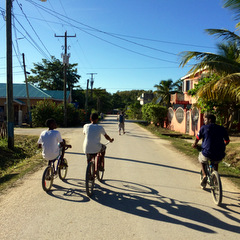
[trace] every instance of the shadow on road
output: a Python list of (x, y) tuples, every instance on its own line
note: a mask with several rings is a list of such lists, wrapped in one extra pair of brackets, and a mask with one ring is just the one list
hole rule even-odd
[(68, 178), (63, 181), (72, 187), (69, 187), (69, 188), (58, 185), (54, 183), (51, 190), (47, 194), (51, 196), (62, 200), (73, 202), (88, 202), (89, 200), (90, 199), (86, 196), (85, 189), (85, 181), (77, 179)]
[(105, 158), (113, 159), (115, 160), (122, 161), (126, 161), (142, 164), (152, 165), (160, 167), (164, 167), (173, 169), (177, 170), (184, 171), (196, 174), (199, 174), (199, 171), (194, 171), (182, 168), (175, 167), (167, 165), (159, 164), (160, 163), (147, 162), (139, 160), (129, 159), (125, 158), (121, 158), (115, 157), (105, 156)]
[[(233, 232), (240, 233), (239, 219), (230, 216), (229, 212), (223, 211), (224, 215), (230, 218), (237, 223), (237, 226), (231, 225), (224, 222), (207, 212), (196, 207), (191, 206), (190, 203), (177, 200), (160, 195), (156, 190), (146, 186), (129, 182), (108, 179), (104, 181), (104, 185), (99, 189), (96, 188), (94, 195), (92, 199), (102, 205), (121, 211), (149, 219), (181, 225), (199, 231), (209, 233), (217, 233), (211, 228), (213, 227)], [(190, 223), (188, 220), (195, 221), (195, 223)], [(208, 226), (202, 226), (199, 224), (204, 224)], [(108, 190), (110, 186), (112, 190)]]

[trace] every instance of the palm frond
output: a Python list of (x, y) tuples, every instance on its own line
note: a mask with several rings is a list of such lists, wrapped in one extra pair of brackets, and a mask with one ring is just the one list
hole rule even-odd
[(189, 71), (189, 73), (193, 73), (193, 74), (202, 69), (207, 68), (211, 71), (215, 71), (217, 73), (221, 75), (225, 75), (226, 74), (240, 72), (240, 63), (234, 60), (227, 58), (224, 56), (217, 54), (210, 53), (204, 52), (199, 52), (187, 51), (181, 53), (182, 57), (182, 61), (180, 62), (180, 66), (184, 67), (191, 59), (194, 59), (198, 61)]
[(224, 8), (228, 8), (232, 10), (236, 13), (236, 15), (235, 19), (238, 19), (236, 20), (240, 19), (240, 0), (224, 0), (224, 4), (223, 6)]
[(233, 32), (226, 29), (205, 29), (206, 32), (210, 35), (215, 35), (215, 37), (219, 38), (223, 38), (224, 41), (228, 41), (235, 42), (239, 45), (238, 46), (240, 45), (240, 36)]
[(228, 103), (236, 102), (240, 103), (240, 73), (234, 73), (221, 78), (220, 80), (214, 79), (216, 80), (211, 81), (203, 86), (203, 87), (199, 89), (196, 95), (198, 97), (203, 98), (208, 100), (212, 100), (222, 102), (230, 102)]

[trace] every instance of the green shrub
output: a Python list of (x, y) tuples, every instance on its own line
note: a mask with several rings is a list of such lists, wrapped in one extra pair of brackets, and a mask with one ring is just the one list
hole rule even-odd
[(139, 101), (136, 102), (128, 106), (128, 108), (126, 112), (126, 116), (127, 115), (129, 119), (142, 119), (142, 113), (141, 109), (142, 107), (139, 102)]
[[(57, 104), (54, 102), (48, 100), (38, 101), (34, 109), (32, 109), (32, 118), (33, 126), (38, 127), (46, 126), (45, 125), (45, 121), (50, 118), (54, 118), (57, 123), (57, 125), (62, 126), (64, 126), (64, 105), (62, 104)], [(84, 111), (80, 109), (76, 109), (73, 104), (67, 104), (67, 125), (70, 126), (74, 126), (78, 125), (83, 122), (84, 122), (85, 115)]]
[(152, 122), (156, 125), (158, 125), (163, 126), (165, 118), (167, 117), (167, 107), (162, 106), (158, 104), (157, 104), (150, 103), (143, 105), (142, 110), (143, 119), (146, 121), (150, 122), (148, 123)]

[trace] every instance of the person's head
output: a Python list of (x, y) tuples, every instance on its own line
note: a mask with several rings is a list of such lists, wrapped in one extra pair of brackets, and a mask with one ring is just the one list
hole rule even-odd
[(212, 123), (215, 123), (216, 122), (216, 118), (215, 115), (211, 114), (208, 114), (204, 116), (204, 121), (205, 125)]
[(51, 119), (47, 119), (45, 123), (45, 124), (48, 128), (52, 130), (53, 129), (57, 128), (56, 121), (54, 119), (50, 118)]
[(96, 123), (98, 120), (98, 114), (96, 113), (92, 113), (90, 117), (90, 121), (94, 123)]

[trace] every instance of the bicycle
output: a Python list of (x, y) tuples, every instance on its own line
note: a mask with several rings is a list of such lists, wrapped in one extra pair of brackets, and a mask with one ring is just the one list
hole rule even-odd
[[(53, 183), (54, 177), (55, 179), (58, 175), (61, 180), (64, 180), (66, 177), (68, 169), (68, 163), (66, 158), (64, 158), (64, 154), (67, 149), (72, 147), (70, 146), (72, 145), (66, 145), (64, 139), (64, 146), (62, 147), (58, 147), (60, 148), (60, 152), (59, 156), (55, 159), (51, 160), (48, 161), (48, 165), (44, 171), (43, 173), (42, 180), (42, 186), (43, 190), (47, 192), (51, 189)], [(57, 162), (56, 167), (55, 164), (56, 160)]]
[[(104, 156), (101, 155), (101, 152), (100, 152), (96, 154), (91, 154), (91, 159), (88, 163), (86, 170), (86, 175), (85, 179), (86, 183), (86, 192), (89, 197), (90, 197), (93, 195), (93, 191), (96, 177), (101, 183), (103, 178), (105, 169), (104, 168)], [(109, 141), (105, 144), (104, 144), (105, 146), (111, 142)], [(95, 160), (96, 158), (96, 162)]]
[[(212, 161), (211, 160), (209, 165), (209, 161), (205, 166), (205, 172), (207, 175), (207, 180), (206, 185), (207, 183), (210, 187), (214, 203), (219, 206), (221, 204), (222, 200), (222, 186), (220, 176), (218, 172), (215, 168), (214, 162)], [(203, 177), (202, 171), (201, 169), (200, 176), (200, 181), (202, 181)], [(205, 189), (206, 187), (207, 186), (202, 186), (202, 189)]]

